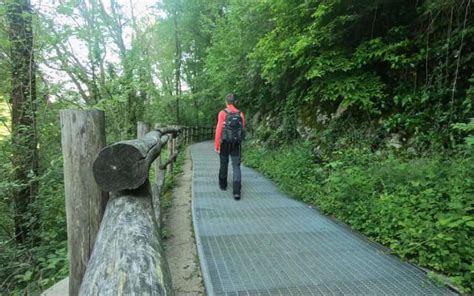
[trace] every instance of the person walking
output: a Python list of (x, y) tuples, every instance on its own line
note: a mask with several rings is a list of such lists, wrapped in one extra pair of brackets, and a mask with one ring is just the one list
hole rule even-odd
[(220, 159), (219, 180), (219, 186), (221, 190), (227, 190), (227, 181), (229, 157), (231, 158), (233, 171), (233, 196), (235, 200), (240, 200), (241, 196), (241, 171), (240, 167), (241, 159), (241, 143), (244, 137), (245, 119), (244, 114), (235, 107), (237, 101), (234, 94), (230, 93), (225, 97), (226, 108), (218, 113), (218, 120), (215, 133), (215, 150), (219, 155)]

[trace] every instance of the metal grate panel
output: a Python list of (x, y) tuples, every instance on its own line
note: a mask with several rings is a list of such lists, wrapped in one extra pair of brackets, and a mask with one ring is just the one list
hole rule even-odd
[[(316, 210), (281, 193), (273, 183), (255, 171), (242, 166), (242, 200), (236, 201), (232, 200), (231, 188), (223, 192), (218, 189), (218, 157), (213, 151), (212, 142), (202, 142), (192, 146), (193, 170), (193, 217), (199, 255), (206, 287), (209, 295), (389, 295), (456, 295), (449, 290), (436, 285), (419, 269), (388, 254), (384, 248), (367, 240), (358, 234), (326, 217)], [(232, 172), (229, 168), (229, 187), (232, 183)]]

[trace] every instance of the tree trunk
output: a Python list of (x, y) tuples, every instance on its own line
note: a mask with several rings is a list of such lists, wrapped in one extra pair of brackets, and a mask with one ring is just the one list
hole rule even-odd
[(30, 0), (14, 0), (6, 2), (9, 39), (11, 43), (10, 51), (11, 67), (11, 93), (12, 115), (12, 159), (15, 181), (20, 185), (13, 191), (13, 200), (15, 212), (15, 230), (17, 242), (22, 243), (31, 239), (31, 226), (28, 221), (32, 218), (27, 215), (28, 207), (33, 201), (37, 191), (37, 183), (35, 179), (38, 169), (38, 160), (36, 126), (35, 122), (36, 106), (36, 85), (35, 76), (36, 68), (34, 60), (31, 5)]
[[(137, 95), (133, 86), (133, 70), (130, 65), (128, 61), (124, 61), (123, 66), (124, 64), (124, 70), (125, 74), (123, 83), (127, 89), (127, 98), (128, 120), (128, 125), (129, 135), (133, 138), (137, 137), (136, 133), (136, 129), (135, 127), (138, 120), (137, 111), (137, 99), (138, 101)], [(128, 59), (128, 57), (124, 57), (124, 59)]]
[(176, 106), (176, 124), (180, 125), (180, 114), (179, 110), (180, 106), (181, 86), (180, 80), (181, 76), (181, 63), (182, 57), (180, 39), (179, 41), (178, 20), (177, 22), (178, 14), (178, 2), (175, 2), (174, 19), (173, 17), (174, 23), (175, 39), (176, 51), (175, 56), (176, 54), (175, 61), (176, 65), (175, 74), (175, 84)]

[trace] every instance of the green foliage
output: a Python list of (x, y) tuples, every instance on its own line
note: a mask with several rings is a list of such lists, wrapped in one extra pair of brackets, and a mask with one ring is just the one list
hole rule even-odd
[(407, 260), (428, 268), (445, 274), (466, 293), (473, 290), (472, 260), (474, 253), (474, 241), (472, 234), (474, 223), (472, 212), (474, 208), (474, 157), (455, 156), (445, 159), (437, 157), (411, 159), (388, 153), (372, 154), (369, 149), (355, 148), (337, 151), (331, 158), (321, 162), (312, 149), (314, 143), (299, 143), (293, 146), (283, 147), (276, 150), (269, 149), (253, 144), (246, 147), (244, 151), (244, 159), (245, 163), (261, 171), (272, 179), (286, 192), (318, 207), (324, 212), (337, 218), (388, 247), (396, 254)]
[(257, 149), (253, 146), (246, 146), (243, 150), (243, 158), (245, 163), (262, 171), (265, 175), (269, 177), (282, 187), (283, 190), (290, 193), (295, 196), (305, 197), (305, 201), (310, 200), (315, 197), (317, 186), (322, 180), (322, 172), (311, 158), (311, 151), (309, 147), (303, 146), (283, 147), (277, 150), (264, 150), (263, 148)]
[[(249, 130), (253, 129), (259, 148), (249, 150), (245, 157), (291, 193), (313, 203), (387, 245), (403, 257), (444, 273), (469, 291), (473, 267), (465, 260), (473, 257), (467, 228), (472, 232), (472, 166), (474, 81), (473, 62), (474, 15), (471, 1), (453, 0), (366, 0), (356, 1), (288, 0), (258, 1), (223, 0), (164, 0), (150, 8), (154, 19), (129, 14), (117, 0), (84, 2), (64, 1), (50, 7), (39, 5), (34, 9), (35, 58), (37, 65), (39, 161), (40, 172), (36, 177), (39, 183), (38, 197), (29, 207), (28, 224), (35, 229), (35, 243), (17, 246), (13, 239), (14, 227), (11, 192), (20, 185), (13, 178), (11, 161), (0, 163), (0, 285), (1, 293), (36, 293), (65, 275), (67, 269), (65, 249), (65, 220), (58, 113), (59, 108), (99, 108), (106, 112), (107, 143), (134, 137), (136, 120), (165, 124), (202, 125), (214, 123), (226, 93), (234, 92), (240, 100), (239, 106), (247, 115)], [(5, 10), (0, 6), (0, 71), (0, 100), (8, 103), (11, 90), (8, 31), (5, 25)], [(7, 137), (0, 144), (0, 159), (9, 161), (12, 148)], [(0, 124), (10, 122), (1, 113)], [(288, 145), (296, 140), (304, 141), (298, 146)], [(172, 187), (172, 178), (167, 178), (166, 188)], [(86, 53), (79, 55), (76, 46)]]
[(254, 2), (245, 2), (235, 1), (231, 6), (230, 11), (222, 17), (218, 18), (216, 24), (216, 28), (213, 33), (208, 55), (205, 60), (206, 70), (204, 74), (207, 80), (207, 91), (214, 97), (212, 108), (212, 119), (214, 119), (216, 113), (223, 104), (223, 99), (227, 93), (234, 92), (239, 98), (243, 106), (249, 106), (255, 103), (257, 97), (261, 96), (260, 82), (261, 80), (258, 76), (258, 71), (255, 64), (249, 56), (252, 52), (258, 41), (269, 29), (269, 24), (268, 19), (270, 15), (265, 4)]
[(0, 275), (3, 280), (0, 292), (10, 295), (36, 294), (67, 276), (68, 272), (67, 250), (65, 242), (61, 244), (55, 244), (53, 241), (52, 244), (40, 246), (32, 248), (26, 246), (20, 247), (12, 248), (7, 245), (2, 245), (2, 251), (0, 255), (0, 260), (2, 263), (2, 268)]
[(413, 146), (420, 150), (430, 147), (438, 148), (452, 148), (462, 140), (449, 126), (455, 122), (465, 122), (474, 115), (472, 107), (472, 43), (474, 20), (471, 7), (467, 2), (438, 0), (414, 2), (409, 0), (399, 1), (318, 1), (288, 1), (279, 0), (254, 3), (230, 2), (228, 12), (217, 21), (206, 62), (207, 89), (213, 98), (219, 98), (230, 88), (243, 95), (243, 107), (253, 113), (278, 117), (280, 121), (297, 116), (306, 118), (296, 124), (300, 128), (314, 127), (319, 115), (333, 117), (339, 110), (351, 117), (353, 125), (363, 125), (367, 122), (388, 133), (401, 133), (412, 140)]
[[(0, 231), (0, 263), (1, 267), (0, 272), (0, 294), (22, 294), (27, 293), (36, 294), (67, 276), (68, 268), (66, 241), (67, 237), (66, 232), (62, 159), (61, 154), (59, 125), (55, 123), (59, 117), (59, 110), (67, 106), (60, 104), (43, 104), (39, 110), (40, 115), (37, 122), (38, 131), (41, 136), (39, 140), (39, 161), (41, 169), (37, 178), (39, 183), (39, 190), (35, 200), (28, 208), (28, 228), (35, 229), (34, 236), (34, 242), (30, 242), (20, 245), (15, 242), (14, 236), (13, 213), (10, 200), (12, 186), (17, 186), (13, 180), (10, 162), (4, 162), (0, 170), (1, 179), (0, 184), (0, 190), (2, 198), (0, 202), (1, 215), (0, 220), (2, 227)], [(9, 142), (3, 140), (0, 144), (3, 159), (8, 159), (11, 155), (9, 151), (10, 147)]]
[(470, 146), (474, 146), (474, 118), (471, 118), (469, 123), (458, 123), (453, 125), (453, 128), (465, 132), (469, 134), (465, 139), (467, 145)]

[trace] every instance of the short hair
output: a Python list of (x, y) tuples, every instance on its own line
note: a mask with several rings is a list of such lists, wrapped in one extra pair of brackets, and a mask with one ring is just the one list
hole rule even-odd
[(233, 104), (237, 101), (233, 93), (230, 93), (226, 95), (225, 100), (227, 104)]

